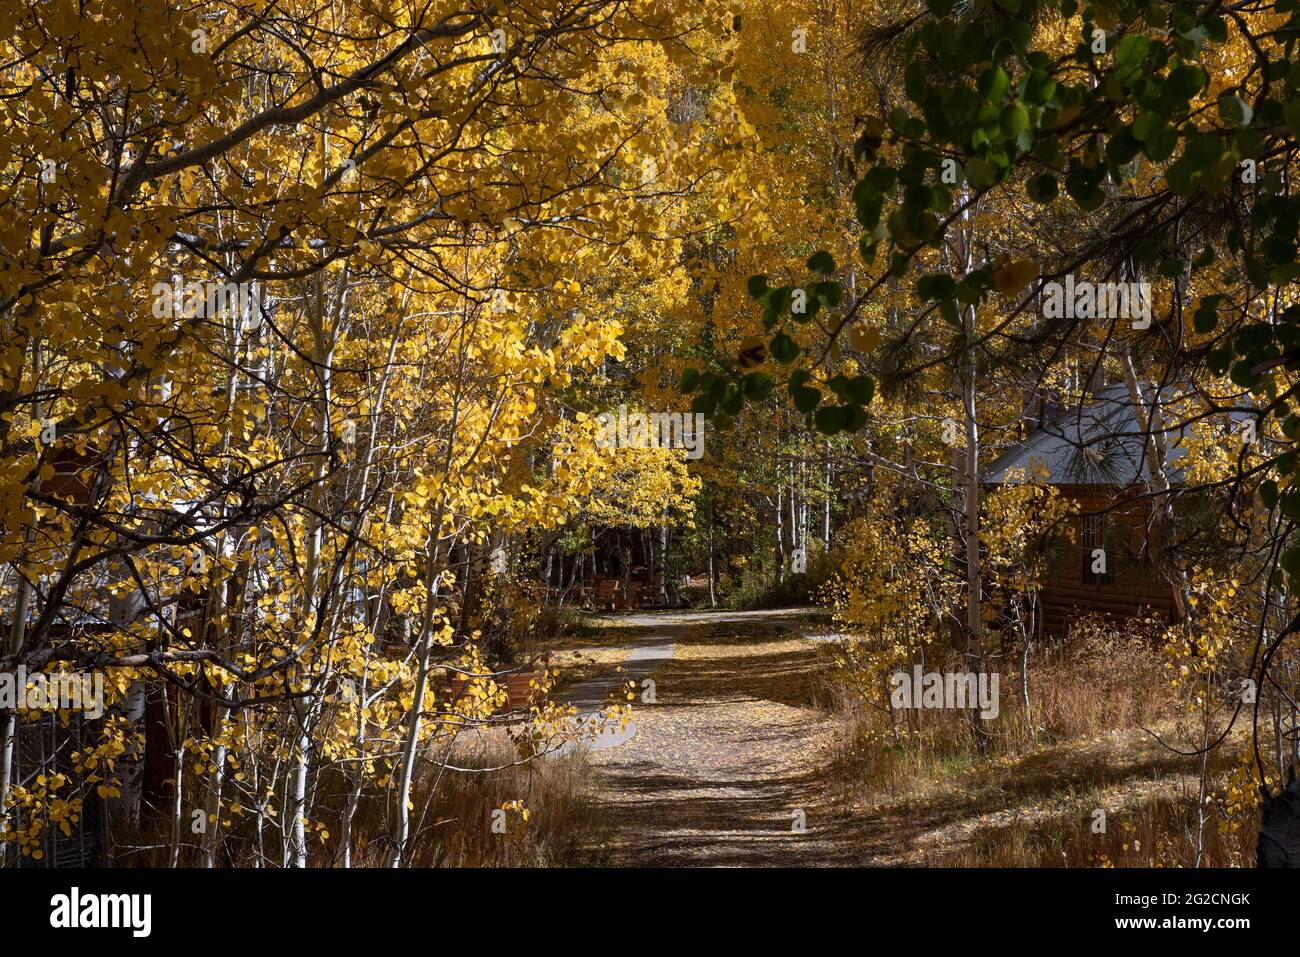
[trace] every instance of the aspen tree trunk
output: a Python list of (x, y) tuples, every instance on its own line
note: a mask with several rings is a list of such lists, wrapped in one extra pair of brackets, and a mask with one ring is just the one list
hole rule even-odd
[[(168, 720), (167, 725), (169, 734), (176, 733), (174, 752), (174, 788), (170, 867), (179, 868), (185, 816), (184, 809), (184, 764), (187, 751), (186, 747), (187, 731), (190, 726), (193, 715), (193, 699), (189, 698), (183, 703), (179, 703), (173, 722)], [(165, 720), (170, 710), (168, 703), (168, 696), (164, 691), (163, 700)]]
[(401, 775), (397, 797), (397, 825), (390, 866), (397, 869), (402, 866), (410, 836), (410, 795), (422, 722), (422, 712), (427, 689), (432, 650), (432, 634), (435, 615), (435, 607), (441, 584), (440, 564), (441, 542), (435, 530), (433, 544), (428, 553), (428, 567), (425, 578), (426, 597), (417, 644), (417, 671), (411, 709), (401, 756)]
[[(7, 812), (8, 795), (13, 772), (13, 763), (14, 741), (16, 734), (16, 713), (10, 709), (0, 714), (0, 833), (6, 832), (9, 825), (9, 816)], [(5, 868), (7, 861), (7, 850), (9, 843), (0, 838), (0, 868)]]
[[(1145, 458), (1147, 462), (1147, 480), (1159, 500), (1159, 526), (1161, 548), (1166, 549), (1170, 545), (1174, 521), (1174, 506), (1167, 466), (1168, 458), (1167, 443), (1164, 437), (1159, 393), (1157, 388), (1150, 404), (1152, 415), (1148, 417), (1145, 389), (1136, 374), (1130, 351), (1126, 348), (1121, 355), (1123, 374), (1138, 427), (1143, 437)], [(1190, 600), (1190, 583), (1183, 567), (1171, 562), (1175, 580), (1175, 597), (1181, 619), (1190, 619), (1192, 612)]]
[(657, 557), (655, 537), (650, 528), (643, 530), (642, 540), (647, 558), (647, 572), (652, 582), (655, 573)]
[[(973, 305), (961, 306), (962, 336), (959, 378), (965, 448), (961, 461), (964, 485), (962, 527), (965, 544), (967, 600), (966, 617), (966, 667), (978, 677), (986, 673), (982, 644), (982, 562), (980, 542), (980, 515), (981, 493), (979, 478), (979, 431), (977, 417), (977, 367), (975, 343), (978, 334), (976, 310)], [(972, 241), (969, 209), (963, 216), (963, 222), (948, 251), (964, 274), (973, 267)], [(968, 712), (980, 755), (987, 755), (989, 743), (987, 730), (977, 708), (972, 707)]]
[(660, 528), (659, 556), (660, 556), (658, 575), (659, 579), (659, 593), (657, 597), (657, 602), (665, 607), (668, 603), (668, 575), (667, 556), (669, 544), (669, 529), (667, 523), (667, 516)]
[[(336, 339), (336, 325), (325, 309), (323, 277), (317, 276), (315, 286), (315, 307), (309, 311), (314, 349), (313, 360), (319, 380), (317, 406), (317, 440), (319, 447), (311, 496), (312, 504), (306, 545), (303, 604), (307, 617), (319, 615), (323, 602), (318, 601), (317, 592), (320, 580), (320, 569), (324, 530), (320, 517), (325, 496), (324, 484), (327, 466), (326, 452), (331, 446), (332, 369)], [(297, 723), (295, 762), (292, 778), (290, 849), (292, 866), (299, 869), (307, 867), (306, 819), (312, 745), (311, 737), (317, 703), (314, 699), (296, 700), (293, 708)], [(340, 303), (346, 288), (346, 277), (339, 292)]]
[(789, 548), (788, 553), (792, 554), (799, 546), (798, 536), (799, 530), (799, 511), (797, 503), (797, 485), (796, 487), (794, 462), (792, 458), (787, 464), (787, 474), (790, 488), (789, 505)]
[[(964, 504), (964, 518), (966, 545), (967, 599), (967, 639), (966, 658), (969, 670), (978, 676), (984, 673), (985, 665), (982, 647), (982, 571), (980, 539), (979, 432), (976, 417), (975, 365), (972, 347), (968, 344), (975, 334), (975, 307), (967, 307), (965, 311), (965, 326), (968, 339), (964, 372), (962, 378), (962, 397), (965, 441), (964, 469), (965, 475)], [(972, 708), (970, 714), (980, 754), (987, 754), (989, 744), (987, 732), (976, 709)]]
[(801, 459), (799, 466), (800, 496), (799, 521), (799, 528), (800, 546), (806, 550), (808, 546), (809, 514), (808, 476), (807, 460)]
[[(10, 823), (8, 811), (8, 797), (13, 776), (14, 754), (14, 747), (16, 735), (16, 710), (6, 710), (0, 713), (0, 835), (9, 829)], [(0, 869), (7, 865), (7, 852), (10, 842), (0, 839)], [(11, 643), (6, 650), (14, 653), (18, 650)], [(21, 619), (15, 618), (15, 627)]]
[[(17, 710), (0, 711), (0, 833), (9, 827), (8, 803), (14, 774), (14, 754), (17, 729)], [(4, 651), (15, 656), (22, 650), (32, 594), (32, 589), (26, 577), (19, 576), (10, 631)], [(37, 340), (32, 344), (33, 392), (39, 394), (43, 379), (43, 365), (41, 343)], [(32, 402), (32, 417), (38, 422), (43, 419), (43, 403), (39, 399)], [(9, 843), (0, 839), (0, 867), (5, 867)], [(34, 530), (29, 522), (24, 531), (24, 546), (31, 543)]]
[(783, 494), (784, 488), (783, 482), (778, 480), (776, 506), (776, 521), (777, 525), (776, 532), (777, 576), (777, 582), (785, 582), (785, 551)]
[(251, 724), (247, 711), (243, 715), (242, 729), (245, 752), (251, 757), (250, 777), (251, 793), (258, 795), (254, 827), (254, 843), (257, 850), (253, 865), (256, 870), (264, 867), (265, 855), (263, 819), (265, 801), (261, 796), (261, 765), (251, 734)]
[(1201, 868), (1205, 844), (1205, 828), (1207, 821), (1206, 808), (1209, 786), (1208, 762), (1212, 732), (1210, 703), (1212, 692), (1212, 672), (1207, 670), (1205, 678), (1203, 713), (1203, 734), (1201, 746), (1201, 758), (1199, 772), (1199, 781), (1194, 868)]
[(185, 745), (183, 740), (175, 749), (174, 758), (175, 775), (174, 788), (171, 855), (170, 868), (179, 868), (184, 814), (183, 798)]
[[(841, 161), (848, 151), (845, 143), (841, 141), (838, 126), (840, 113), (837, 98), (839, 87), (831, 56), (822, 56), (822, 80), (825, 93), (829, 135), (827, 141), (829, 152), (828, 161), (837, 210), (845, 211), (843, 235), (847, 238), (842, 259), (847, 268), (848, 297), (851, 302), (856, 297), (858, 264), (855, 241), (851, 238), (856, 232), (853, 226), (855, 219), (845, 199), (844, 178), (841, 168)], [(831, 496), (832, 482), (831, 443), (828, 438), (824, 441), (825, 497), (823, 504), (822, 533), (824, 551), (829, 553), (831, 533)], [(818, 4), (818, 16), (823, 36), (835, 36), (838, 29), (838, 4), (833, 2)]]
[[(216, 852), (220, 838), (220, 818), (225, 762), (228, 750), (221, 730), (229, 712), (226, 706), (219, 703), (214, 706), (214, 722), (213, 733), (217, 740), (213, 751), (205, 818), (208, 827), (203, 839), (202, 861), (205, 869), (215, 868)], [(234, 406), (239, 386), (239, 357), (245, 325), (251, 323), (252, 316), (242, 313), (234, 318), (230, 330), (230, 353), (226, 359), (231, 372), (227, 383), (224, 406), (228, 416)], [(202, 627), (210, 631), (225, 589), (221, 583), (210, 589), (206, 619)], [(229, 633), (224, 642), (220, 636), (216, 636), (215, 648), (224, 653), (229, 652)], [(228, 427), (222, 437), (222, 454), (228, 451), (232, 438)], [(233, 686), (224, 681), (217, 690), (224, 696), (229, 697)], [(249, 299), (249, 306), (255, 309), (260, 308), (256, 291)], [(218, 559), (221, 554), (221, 544), (226, 533), (218, 537)], [(246, 580), (236, 571), (236, 582)], [(241, 564), (246, 573), (246, 561)], [(234, 623), (228, 621), (227, 630)], [(228, 466), (225, 477), (229, 477)]]
[[(1174, 519), (1174, 504), (1168, 472), (1168, 451), (1164, 431), (1159, 386), (1153, 387), (1148, 417), (1145, 387), (1137, 377), (1130, 349), (1123, 350), (1121, 364), (1130, 401), (1144, 444), (1144, 457), (1147, 461), (1147, 481), (1160, 500), (1160, 543), (1163, 551), (1171, 544)], [(1207, 672), (1203, 712), (1203, 729), (1195, 845), (1195, 866), (1200, 868), (1204, 850), (1205, 807), (1208, 790), (1208, 754), (1211, 737), (1210, 694), (1210, 676)], [(1180, 617), (1189, 627), (1194, 627), (1194, 610), (1191, 601), (1191, 586), (1185, 568), (1166, 553), (1174, 579), (1174, 595)]]
[[(14, 772), (14, 753), (17, 728), (17, 710), (11, 709), (0, 712), (0, 833), (9, 828), (8, 800)], [(19, 581), (14, 608), (14, 617), (4, 651), (15, 655), (22, 649), (27, 615), (32, 591), (24, 576)], [(5, 867), (9, 842), (0, 839), (0, 867)]]
[[(1174, 504), (1168, 472), (1168, 451), (1164, 431), (1159, 386), (1153, 387), (1150, 406), (1151, 413), (1148, 418), (1145, 388), (1137, 376), (1130, 350), (1126, 348), (1121, 355), (1125, 382), (1136, 420), (1143, 437), (1149, 484), (1160, 498), (1160, 540), (1162, 549), (1168, 549), (1171, 542), (1174, 519)], [(1204, 834), (1206, 822), (1205, 804), (1209, 786), (1208, 775), (1209, 744), (1212, 734), (1209, 706), (1210, 696), (1210, 676), (1207, 672), (1204, 702), (1202, 749), (1200, 766), (1194, 866), (1200, 868), (1204, 851)], [(1191, 627), (1195, 626), (1190, 583), (1184, 567), (1170, 557), (1169, 563), (1174, 575), (1175, 597), (1180, 617)]]
[(1031, 740), (1036, 740), (1036, 731), (1031, 710), (1029, 675), (1029, 663), (1031, 642), (1036, 632), (1038, 617), (1038, 593), (1036, 588), (1029, 593), (1027, 606), (1029, 615), (1028, 626), (1022, 629), (1021, 676), (1021, 689), (1022, 705)]
[(831, 523), (831, 492), (833, 479), (829, 439), (825, 443), (824, 463), (825, 475), (825, 485), (823, 509), (823, 541), (825, 551), (829, 553), (830, 549)]
[(711, 489), (708, 506), (709, 522), (708, 545), (708, 590), (710, 608), (716, 608), (716, 580), (715, 547), (715, 523), (714, 498), (715, 494)]
[[(378, 438), (379, 414), (383, 408), (399, 336), (394, 331), (376, 393), (364, 458), (364, 464), (357, 502), (366, 502)], [(359, 762), (353, 762), (348, 769), (349, 790), (340, 826), (340, 845), (343, 853), (342, 866), (349, 869), (352, 865), (352, 829), (364, 782), (364, 766)], [(370, 644), (366, 643), (363, 650), (364, 659), (363, 672), (357, 691), (357, 709), (363, 712), (367, 704)], [(385, 595), (382, 589), (374, 609), (368, 616), (368, 624), (372, 634), (378, 633), (382, 616), (381, 612)], [(356, 738), (357, 754), (365, 753), (366, 725), (364, 714), (357, 722)], [(396, 495), (390, 491), (385, 512), (385, 521), (391, 517)]]
[[(411, 792), (422, 724), (423, 705), (427, 692), (432, 652), (432, 637), (436, 602), (442, 582), (441, 568), (443, 541), (441, 530), (445, 504), (440, 498), (431, 514), (430, 542), (427, 552), (428, 567), (425, 574), (426, 601), (417, 643), (417, 671), (412, 704), (401, 754), (401, 773), (397, 796), (397, 818), (389, 867), (400, 868), (406, 856), (410, 839)], [(444, 475), (451, 473), (460, 426), (460, 392), (455, 391), (451, 403), (447, 447), (443, 468)], [(457, 373), (453, 381), (462, 383), (466, 359), (466, 338), (470, 331), (471, 319), (468, 303), (463, 309)]]
[[(208, 798), (205, 815), (207, 829), (204, 835), (202, 857), (204, 869), (213, 869), (216, 865), (216, 856), (219, 843), (220, 816), (224, 775), (224, 766), (227, 755), (227, 748), (222, 731), (222, 727), (228, 715), (228, 709), (222, 705), (218, 705), (214, 710), (214, 727), (213, 732), (218, 739), (211, 755), (213, 766), (210, 774)], [(223, 682), (221, 690), (223, 694), (229, 694), (231, 687)]]
[(625, 603), (629, 602), (630, 592), (631, 570), (633, 551), (630, 537), (620, 536), (619, 550), (620, 560), (620, 583), (622, 598)]

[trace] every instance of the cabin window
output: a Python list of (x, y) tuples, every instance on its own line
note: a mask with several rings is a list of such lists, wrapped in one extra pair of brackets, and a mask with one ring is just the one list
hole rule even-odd
[[(1118, 559), (1118, 551), (1114, 546), (1113, 520), (1107, 513), (1082, 516), (1082, 580), (1084, 584), (1109, 585), (1114, 583), (1115, 565)], [(1100, 555), (1098, 549), (1102, 550)]]

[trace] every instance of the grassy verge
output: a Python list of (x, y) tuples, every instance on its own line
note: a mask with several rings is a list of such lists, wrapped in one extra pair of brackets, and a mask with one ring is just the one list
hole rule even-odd
[[(1000, 671), (1000, 714), (986, 724), (988, 753), (981, 755), (967, 711), (932, 709), (890, 712), (883, 688), (864, 688), (840, 648), (825, 651), (839, 665), (827, 680), (826, 695), (839, 730), (826, 776), (838, 803), (857, 817), (877, 818), (896, 836), (901, 860), (939, 866), (1190, 866), (1196, 863), (1199, 840), (1201, 866), (1240, 866), (1253, 864), (1253, 821), (1228, 821), (1209, 803), (1200, 822), (1200, 759), (1166, 746), (1156, 737), (1190, 751), (1196, 736), (1187, 726), (1148, 636), (1129, 630), (1082, 628), (1071, 640), (1037, 650), (1029, 659), (1028, 708), (1023, 700), (1018, 660), (1005, 659), (989, 666)], [(1213, 756), (1207, 768), (1211, 791), (1224, 785), (1231, 770), (1225, 748)], [(962, 669), (956, 660), (927, 664), (926, 670)]]

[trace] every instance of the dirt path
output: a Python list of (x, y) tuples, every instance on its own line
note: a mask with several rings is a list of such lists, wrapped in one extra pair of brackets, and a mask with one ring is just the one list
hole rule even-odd
[(653, 689), (654, 703), (635, 703), (635, 733), (590, 754), (611, 839), (607, 851), (611, 863), (637, 865), (788, 865), (826, 863), (828, 848), (818, 829), (826, 827), (824, 797), (818, 781), (819, 757), (831, 733), (824, 715), (813, 705), (818, 659), (807, 613), (779, 611), (751, 613), (678, 613), (636, 617), (635, 623), (653, 629), (627, 660), (625, 672), (573, 689), (571, 701), (590, 707), (620, 680), (634, 679), (639, 695)]
[(592, 850), (595, 862), (631, 866), (859, 866), (939, 863), (971, 844), (981, 832), (996, 836), (1019, 824), (1078, 818), (1083, 809), (1101, 805), (1112, 809), (1188, 787), (1182, 764), (1135, 728), (991, 763), (976, 774), (960, 774), (913, 786), (901, 795), (870, 794), (862, 802), (829, 793), (835, 725), (817, 702), (823, 692), (819, 643), (831, 637), (809, 609), (757, 612), (693, 612), (622, 616), (617, 621), (643, 629), (619, 651), (620, 664), (570, 690), (564, 697), (584, 709), (596, 709), (618, 685), (631, 678), (641, 695), (652, 687), (655, 702), (634, 702), (634, 728), (600, 739), (587, 755), (598, 791), (601, 846)]

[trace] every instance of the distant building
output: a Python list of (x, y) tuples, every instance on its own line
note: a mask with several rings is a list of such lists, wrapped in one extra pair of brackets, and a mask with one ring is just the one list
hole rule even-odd
[[(1126, 385), (1102, 387), (1085, 404), (1047, 411), (1029, 436), (985, 467), (980, 474), (983, 483), (996, 486), (1045, 469), (1045, 483), (1057, 488), (1073, 506), (1074, 542), (1063, 539), (1054, 548), (1040, 595), (1043, 633), (1063, 634), (1070, 620), (1082, 613), (1102, 613), (1121, 618), (1152, 616), (1174, 621), (1180, 614), (1172, 582), (1162, 571), (1159, 511), (1164, 505), (1164, 496), (1153, 494), (1150, 447), (1141, 420), (1152, 421), (1150, 404), (1156, 389), (1147, 386), (1146, 414), (1139, 417)], [(1185, 483), (1180, 461), (1186, 456), (1185, 427), (1170, 427), (1159, 435), (1166, 447), (1164, 473), (1175, 494)], [(1104, 571), (1096, 571), (1095, 549), (1102, 549), (1105, 555)], [(1162, 389), (1162, 403), (1174, 398), (1173, 388)], [(1234, 420), (1247, 418), (1244, 413), (1231, 413)]]

